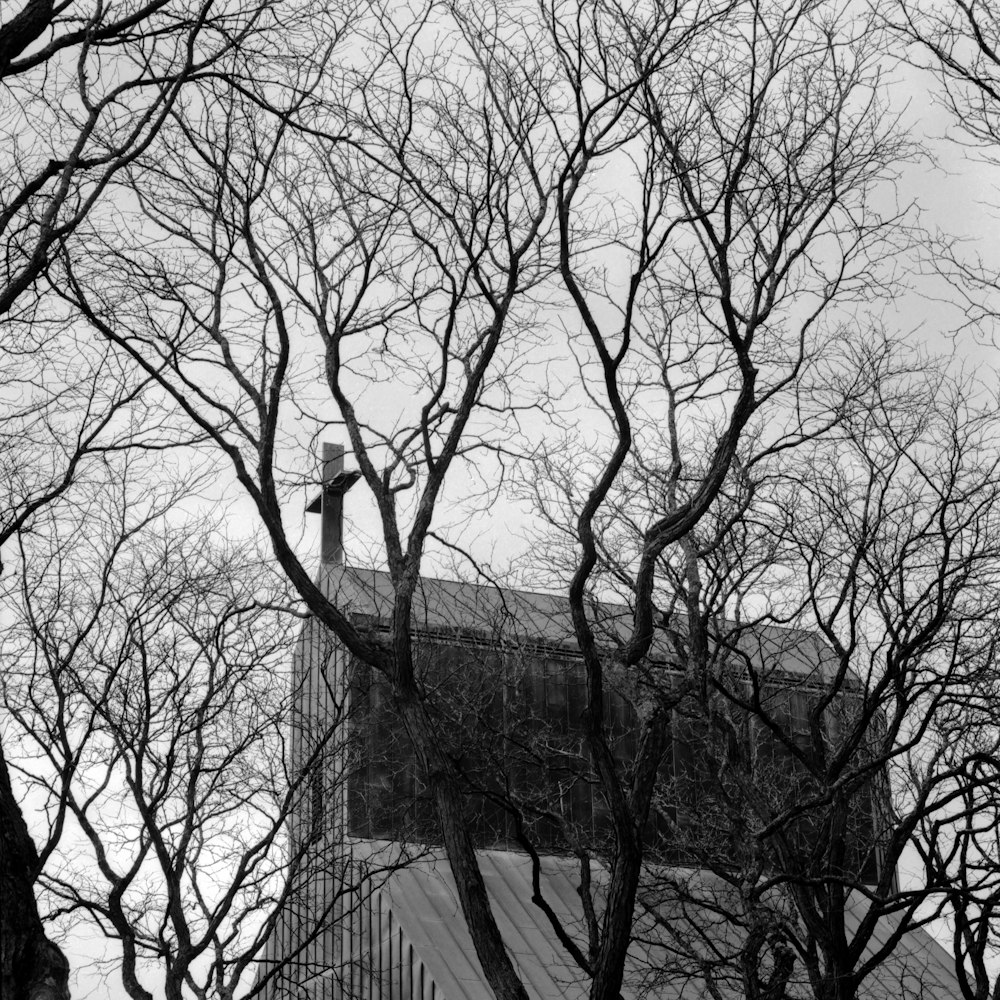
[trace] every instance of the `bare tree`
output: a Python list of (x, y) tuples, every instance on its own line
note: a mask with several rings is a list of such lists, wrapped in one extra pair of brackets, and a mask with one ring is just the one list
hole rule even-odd
[[(153, 383), (97, 345), (80, 345), (70, 358), (25, 344), (23, 353), (13, 345), (5, 345), (2, 384), (5, 408), (0, 421), (0, 464), (3, 486), (0, 496), (0, 542), (6, 560), (19, 536), (33, 530), (35, 521), (52, 503), (91, 504), (115, 472), (117, 454), (131, 448), (163, 452), (190, 439), (189, 433), (170, 428), (169, 415), (146, 393)], [(31, 889), (37, 866), (36, 850), (21, 816), (7, 770), (7, 761), (0, 752), (0, 809), (4, 817), (0, 870), (6, 900), (17, 900), (0, 913), (0, 982), (3, 996), (19, 998), (66, 991), (66, 961), (43, 933)], [(47, 327), (53, 345), (72, 346), (72, 338), (59, 338), (55, 324)]]
[[(244, 47), (262, 45), (263, 31), (272, 26), (269, 1), (242, 6), (183, 0), (129, 0), (125, 3), (88, 5), (71, 0), (26, 0), (5, 5), (0, 17), (0, 112), (3, 140), (0, 155), (0, 231), (5, 249), (0, 263), (0, 357), (4, 413), (0, 430), (0, 463), (6, 492), (0, 505), (0, 545), (6, 544), (38, 511), (69, 488), (93, 459), (129, 444), (162, 448), (177, 440), (175, 434), (156, 435), (163, 422), (154, 400), (143, 396), (144, 380), (76, 337), (44, 295), (44, 283), (67, 243), (88, 221), (107, 233), (97, 218), (118, 176), (137, 156), (150, 150), (158, 131), (184, 93), (205, 78), (224, 73), (238, 80)], [(18, 998), (65, 991), (65, 961), (43, 935), (30, 889), (35, 850), (25, 830), (0, 753), (0, 810), (5, 818), (0, 873), (8, 903), (0, 920), (0, 995)]]
[[(149, 227), (176, 248), (173, 260), (142, 245), (102, 252), (100, 282), (81, 262), (67, 260), (68, 296), (93, 328), (148, 372), (228, 458), (266, 525), (278, 560), (312, 613), (358, 658), (386, 677), (426, 779), (475, 947), (490, 985), (501, 1000), (526, 996), (493, 919), (462, 808), (462, 776), (438, 744), (414, 667), (413, 600), (433, 525), (466, 469), (499, 477), (513, 451), (539, 448), (567, 416), (554, 412), (560, 393), (593, 423), (592, 463), (575, 459), (570, 507), (577, 559), (565, 579), (587, 675), (587, 749), (614, 822), (614, 853), (604, 915), (590, 970), (594, 1000), (617, 998), (644, 853), (643, 832), (665, 743), (662, 710), (643, 719), (638, 762), (627, 774), (614, 758), (602, 705), (608, 670), (586, 604), (598, 561), (595, 524), (630, 457), (645, 453), (635, 417), (677, 398), (693, 419), (711, 421), (704, 462), (678, 460), (671, 493), (643, 526), (634, 574), (635, 620), (613, 663), (633, 672), (649, 651), (657, 621), (653, 597), (662, 553), (694, 530), (720, 494), (754, 412), (802, 374), (822, 317), (840, 298), (863, 297), (900, 230), (869, 203), (869, 193), (906, 152), (878, 98), (879, 33), (867, 22), (840, 23), (825, 3), (799, 3), (782, 10), (739, 1), (674, 5), (546, 4), (530, 9), (475, 5), (419, 10), (376, 4), (329, 30), (323, 73), (307, 73), (279, 119), (265, 117), (250, 97), (176, 116), (165, 139), (174, 171), (143, 158), (131, 170)], [(305, 414), (314, 429), (339, 419), (378, 509), (394, 598), (391, 632), (383, 638), (360, 631), (295, 554), (281, 512), (287, 490), (317, 474), (286, 458), (284, 437), (292, 414)], [(574, 354), (581, 378), (563, 385), (544, 375), (554, 356)], [(322, 364), (326, 399), (317, 399), (314, 376)]]
[[(995, 167), (997, 163), (997, 142), (1000, 137), (1000, 75), (998, 71), (1000, 52), (1000, 21), (992, 6), (959, 0), (940, 5), (898, 0), (886, 9), (894, 29), (907, 45), (906, 54), (911, 63), (937, 82), (931, 91), (932, 99), (945, 109), (955, 124), (946, 137), (950, 143), (968, 148), (970, 158)], [(948, 294), (965, 318), (958, 331), (996, 343), (997, 291), (995, 263), (972, 243), (946, 232), (932, 241), (925, 267), (928, 273), (943, 276), (948, 284)], [(993, 205), (985, 198), (982, 205), (985, 215), (993, 215)]]
[[(944, 886), (948, 913), (953, 923), (953, 942), (962, 994), (969, 1000), (997, 996), (1000, 988), (995, 981), (997, 869), (990, 817), (995, 813), (996, 778), (992, 763), (996, 736), (993, 664), (988, 664), (969, 677), (965, 698), (933, 723), (939, 759), (954, 771), (951, 786), (955, 798), (951, 810), (927, 818), (919, 827), (916, 841), (927, 869), (927, 878)], [(951, 140), (970, 147), (979, 159), (995, 165), (999, 134), (1000, 80), (997, 69), (1000, 52), (1000, 22), (991, 6), (957, 1), (942, 6), (899, 1), (893, 8), (895, 28), (909, 43), (911, 62), (935, 75), (939, 86), (938, 98), (954, 120)], [(994, 343), (998, 310), (995, 262), (971, 248), (952, 242), (937, 246), (933, 267), (947, 279), (966, 320), (964, 331)], [(927, 773), (925, 761), (914, 762), (915, 781)]]
[[(975, 685), (984, 702), (977, 707), (974, 696), (935, 721), (936, 762), (950, 769), (951, 808), (923, 817), (914, 839), (925, 866), (927, 881), (940, 887), (944, 913), (951, 924), (956, 973), (964, 1000), (994, 1000), (999, 995), (996, 971), (1000, 863), (997, 853), (996, 833), (998, 728), (991, 717), (995, 711), (995, 694), (988, 690), (989, 681)], [(927, 766), (922, 761), (914, 766), (913, 784), (926, 780)]]
[(988, 6), (956, 0), (942, 6), (924, 5), (906, 0), (898, 0), (893, 8), (897, 28), (913, 45), (921, 63), (936, 72), (943, 87), (942, 98), (967, 139), (988, 153), (998, 139), (997, 103), (1000, 98), (1000, 76), (998, 72), (998, 46), (1000, 42), (1000, 24), (995, 10)]
[[(331, 933), (334, 912), (342, 918), (344, 893), (359, 878), (377, 882), (380, 868), (399, 862), (370, 856), (363, 867), (327, 850), (338, 811), (330, 805), (327, 819), (314, 816), (314, 772), (348, 750), (347, 702), (333, 690), (328, 718), (306, 720), (295, 710), (301, 696), (290, 682), (289, 652), (302, 622), (267, 554), (249, 537), (220, 542), (227, 532), (212, 518), (193, 531), (180, 509), (192, 477), (178, 476), (157, 488), (152, 476), (133, 470), (118, 482), (106, 482), (92, 509), (73, 512), (51, 506), (22, 543), (19, 579), (10, 581), (15, 611), (2, 639), (8, 668), (2, 682), (11, 768), (45, 830), (39, 854), (25, 870), (37, 876), (48, 919), (79, 924), (117, 943), (123, 986), (135, 1000), (159, 995), (226, 998), (247, 994), (268, 940), (301, 897), (325, 885), (324, 909), (310, 926), (297, 926), (287, 952), (270, 961), (255, 987), (262, 990), (292, 962), (305, 968), (313, 941)], [(339, 797), (336, 774), (326, 772), (322, 792), (332, 802)]]
[(150, 147), (185, 87), (202, 76), (234, 70), (237, 60), (226, 66), (223, 60), (237, 56), (242, 45), (256, 42), (269, 17), (269, 1), (238, 8), (196, 0), (129, 0), (124, 4), (91, 6), (74, 1), (29, 0), (8, 11), (0, 28), (0, 94), (5, 136), (0, 189), (0, 231), (6, 247), (0, 271), (0, 315), (30, 321), (39, 303), (34, 291), (66, 240), (95, 209), (118, 174)]
[[(684, 680), (650, 663), (639, 670), (645, 694), (671, 713), (675, 745), (673, 768), (656, 780), (654, 809), (671, 822), (666, 841), (680, 861), (712, 873), (711, 878), (651, 871), (646, 877), (650, 952), (671, 973), (700, 977), (710, 991), (728, 983), (755, 997), (780, 996), (796, 980), (818, 998), (855, 996), (868, 976), (890, 990), (941, 990), (892, 954), (907, 931), (940, 912), (946, 899), (957, 899), (956, 842), (946, 832), (969, 817), (966, 802), (987, 798), (992, 780), (988, 759), (996, 731), (986, 710), (997, 640), (997, 466), (995, 408), (991, 395), (888, 341), (879, 346), (868, 331), (866, 344), (837, 340), (761, 413), (761, 426), (745, 437), (723, 490), (699, 525), (660, 556), (655, 600)], [(683, 481), (677, 473), (682, 446), (698, 454), (698, 438), (680, 441), (671, 420), (661, 424), (662, 443), (632, 460), (596, 519), (597, 577), (623, 600), (632, 600), (644, 522)], [(917, 840), (945, 855), (953, 871), (929, 865), (923, 884), (898, 884), (896, 870), (904, 851)], [(565, 535), (565, 474), (536, 478), (536, 496)], [(653, 944), (669, 933), (673, 957), (665, 964)], [(959, 728), (976, 752), (959, 751)]]

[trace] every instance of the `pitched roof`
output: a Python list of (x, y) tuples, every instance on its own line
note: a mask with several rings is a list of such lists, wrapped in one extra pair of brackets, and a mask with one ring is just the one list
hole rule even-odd
[[(421, 577), (418, 583), (413, 606), (413, 627), (435, 634), (510, 647), (538, 644), (575, 656), (577, 649), (569, 602), (565, 596), (486, 585)], [(758, 671), (775, 671), (817, 681), (834, 670), (834, 655), (817, 634), (806, 630), (759, 624), (744, 625), (720, 620), (714, 627), (715, 638), (731, 660), (746, 657)], [(362, 621), (385, 625), (391, 620), (394, 593), (388, 572), (337, 566), (331, 569), (325, 580), (327, 596)], [(634, 610), (626, 604), (589, 600), (588, 609), (591, 625), (601, 644), (610, 650), (623, 643), (632, 632)], [(677, 661), (677, 640), (686, 634), (686, 617), (678, 612), (661, 617), (648, 658), (667, 663)]]
[[(704, 974), (715, 958), (715, 985), (722, 997), (743, 997), (736, 964), (718, 960), (735, 954), (746, 934), (720, 914), (736, 907), (731, 887), (708, 873), (663, 869), (655, 901), (647, 891), (644, 912), (637, 912), (633, 944), (627, 957), (622, 1000), (637, 1000), (649, 994), (659, 1000), (693, 1000), (707, 995)], [(415, 955), (445, 1000), (493, 1000), (462, 916), (450, 868), (442, 856), (429, 856), (393, 873), (381, 890), (382, 899)], [(532, 861), (526, 854), (486, 850), (478, 855), (492, 907), (508, 950), (532, 1000), (586, 1000), (590, 983), (559, 941), (545, 913), (532, 902)], [(949, 997), (961, 995), (949, 955), (923, 928), (906, 932), (896, 948), (862, 984), (858, 998)], [(587, 935), (581, 923), (576, 862), (573, 858), (543, 856), (539, 882), (542, 895), (572, 939), (586, 952)], [(849, 901), (846, 919), (849, 940), (865, 915), (867, 902), (858, 894)], [(662, 888), (673, 878), (694, 899), (701, 893), (705, 905), (682, 904)], [(881, 920), (861, 963), (885, 942), (893, 927), (888, 919)], [(812, 996), (800, 962), (789, 988), (790, 997)], [(594, 884), (606, 881), (606, 871), (592, 861)]]

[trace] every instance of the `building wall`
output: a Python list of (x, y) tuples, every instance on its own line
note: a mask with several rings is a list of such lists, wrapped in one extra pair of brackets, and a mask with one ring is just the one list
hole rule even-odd
[(297, 783), (296, 798), (289, 825), (287, 898), (261, 966), (261, 975), (280, 970), (264, 994), (265, 998), (302, 997), (330, 1000), (332, 984), (322, 977), (337, 963), (336, 933), (343, 906), (342, 897), (350, 876), (351, 861), (339, 848), (344, 836), (346, 798), (343, 762), (348, 731), (348, 709), (345, 684), (347, 659), (341, 646), (312, 618), (305, 622), (293, 656), (293, 705), (288, 747), (289, 773)]
[[(480, 847), (520, 849), (525, 837), (536, 850), (569, 853), (585, 850), (599, 857), (611, 852), (612, 822), (587, 750), (582, 726), (587, 694), (582, 660), (563, 649), (539, 647), (498, 649), (486, 644), (428, 634), (418, 645), (417, 678), (426, 693), (429, 716), (442, 746), (460, 765), (466, 780), (468, 825)], [(646, 834), (650, 861), (674, 865), (737, 864), (752, 840), (754, 816), (747, 814), (745, 830), (734, 818), (734, 803), (751, 806), (720, 769), (727, 755), (741, 753), (756, 785), (776, 815), (793, 803), (819, 797), (821, 791), (798, 754), (808, 755), (812, 738), (808, 716), (822, 691), (784, 675), (772, 677), (765, 695), (768, 712), (784, 739), (746, 713), (730, 711), (739, 746), (733, 748), (681, 699), (669, 720), (671, 746), (664, 758)], [(352, 726), (357, 734), (348, 787), (347, 830), (351, 836), (440, 844), (434, 816), (403, 727), (393, 711), (387, 682), (365, 667), (351, 667)], [(877, 882), (873, 800), (869, 789), (855, 795), (848, 817), (846, 875)], [(633, 699), (646, 696), (609, 686), (604, 708), (612, 750), (626, 778), (636, 753), (639, 709)], [(820, 835), (824, 812), (819, 809), (788, 824), (792, 837), (801, 848)], [(832, 743), (840, 736), (836, 713), (846, 707), (842, 698), (824, 716), (824, 738)], [(679, 671), (658, 671), (665, 699), (682, 680)]]
[[(305, 624), (295, 654), (296, 704), (288, 751), (302, 785), (291, 828), (290, 862), (297, 871), (296, 883), (264, 964), (286, 961), (289, 965), (265, 995), (271, 997), (434, 999), (432, 982), (385, 901), (383, 888), (395, 868), (439, 840), (413, 759), (384, 682), (356, 664), (312, 619)], [(540, 851), (564, 855), (583, 845), (600, 857), (610, 837), (607, 810), (591, 776), (580, 723), (584, 700), (582, 663), (569, 649), (554, 641), (521, 641), (517, 636), (454, 622), (457, 611), (433, 605), (434, 624), (423, 624), (417, 666), (442, 737), (468, 773), (469, 821), (483, 847), (518, 849), (513, 813), (498, 806), (499, 793), (513, 789), (521, 826)], [(666, 864), (698, 864), (697, 852), (683, 852), (669, 836), (684, 827), (731, 852), (712, 826), (713, 810), (727, 808), (716, 796), (718, 779), (702, 767), (708, 738), (677, 711), (673, 715), (673, 746), (665, 761), (649, 835), (652, 858)], [(773, 715), (795, 746), (810, 738), (804, 718), (821, 678), (810, 679), (808, 654), (796, 673), (776, 668), (770, 672)], [(635, 752), (636, 693), (623, 683), (607, 697), (615, 752), (624, 768)], [(794, 754), (747, 723), (747, 746), (787, 777), (794, 774)], [(360, 624), (379, 630), (381, 618), (362, 590), (354, 611)], [(828, 738), (837, 739), (837, 726), (831, 718)], [(786, 651), (772, 637), (768, 640), (783, 657)], [(732, 818), (720, 813), (720, 829)], [(866, 877), (876, 874), (869, 859)], [(350, 611), (352, 601), (337, 600)], [(672, 674), (663, 664), (660, 677)]]

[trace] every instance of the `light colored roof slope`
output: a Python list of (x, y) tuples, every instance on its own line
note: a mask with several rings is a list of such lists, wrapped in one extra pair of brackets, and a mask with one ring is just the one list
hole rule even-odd
[[(446, 1000), (493, 1000), (493, 994), (486, 983), (462, 914), (449, 867), (443, 857), (414, 864), (393, 874), (382, 891), (395, 916)], [(589, 991), (586, 979), (560, 944), (541, 909), (532, 903), (531, 863), (527, 855), (488, 850), (480, 853), (480, 866), (498, 924), (507, 947), (532, 1000), (583, 1000)], [(572, 876), (573, 860), (545, 855), (541, 860), (543, 893), (551, 908), (579, 943), (585, 939), (576, 919), (581, 907)]]
[[(445, 1000), (492, 1000), (463, 918), (448, 863), (441, 857), (430, 857), (394, 873), (380, 892)], [(511, 852), (481, 851), (480, 864), (498, 924), (513, 960), (532, 1000), (585, 1000), (589, 982), (560, 944), (545, 915), (532, 901), (531, 860), (525, 855)], [(947, 953), (922, 929), (907, 932), (896, 951), (862, 985), (858, 998), (941, 1000), (961, 995)], [(648, 943), (633, 946), (626, 967), (623, 1000), (654, 997), (658, 1000), (693, 1000), (707, 995), (704, 982), (694, 966), (676, 962), (671, 972), (670, 949), (649, 944), (655, 932), (649, 917), (637, 917), (636, 934)], [(586, 934), (580, 924), (575, 859), (543, 856), (540, 885), (544, 896), (573, 939), (585, 949)], [(737, 941), (716, 916), (713, 931), (707, 909), (701, 930), (715, 939), (720, 951), (732, 950)], [(849, 931), (853, 932), (862, 916), (864, 903), (858, 900), (848, 915)], [(789, 992), (802, 998), (810, 995), (799, 963), (796, 970), (800, 980)], [(657, 906), (661, 919), (681, 921), (662, 900)], [(743, 996), (720, 979), (716, 981), (724, 997)], [(884, 941), (890, 929), (887, 923), (876, 935), (876, 945)], [(721, 937), (730, 936), (728, 950)], [(686, 880), (691, 873), (677, 873)], [(699, 875), (707, 883), (711, 876)]]
[[(506, 644), (538, 643), (574, 651), (576, 647), (568, 599), (563, 596), (421, 577), (414, 602), (413, 626), (435, 632), (450, 632), (467, 639)], [(804, 677), (829, 673), (832, 661), (830, 651), (816, 634), (805, 630), (765, 625), (738, 628), (722, 621), (717, 629), (719, 636), (730, 638), (736, 648), (760, 669), (778, 670)], [(385, 623), (390, 619), (394, 594), (387, 572), (349, 567), (331, 569), (325, 581), (328, 596), (347, 611)], [(611, 650), (631, 633), (634, 612), (627, 605), (593, 601), (587, 606), (592, 626), (602, 644)], [(673, 613), (668, 621), (660, 622), (650, 653), (651, 658), (668, 661), (676, 658), (669, 632), (684, 634), (685, 616)]]

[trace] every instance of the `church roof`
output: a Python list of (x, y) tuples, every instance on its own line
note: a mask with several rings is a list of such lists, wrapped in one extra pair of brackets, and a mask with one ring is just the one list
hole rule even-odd
[[(694, 1000), (707, 996), (705, 975), (709, 972), (718, 995), (730, 1000), (744, 996), (735, 957), (746, 936), (729, 914), (740, 913), (735, 890), (712, 873), (660, 868), (640, 897), (622, 991), (622, 1000)], [(463, 918), (450, 868), (443, 856), (432, 853), (394, 872), (377, 892), (383, 925), (398, 928), (397, 957), (409, 953), (413, 979), (429, 977), (434, 989), (420, 992), (453, 1000), (493, 1000)], [(585, 1000), (590, 982), (557, 937), (550, 919), (533, 900), (532, 861), (526, 854), (503, 851), (480, 851), (480, 865), (498, 925), (512, 959), (531, 1000)], [(857, 993), (859, 998), (954, 997), (961, 994), (948, 953), (922, 927), (908, 930), (888, 957), (879, 959)], [(586, 953), (588, 936), (581, 925), (578, 862), (572, 857), (541, 856), (538, 886), (546, 903), (569, 937)], [(886, 943), (893, 929), (891, 917), (880, 919), (858, 966), (862, 966)], [(849, 900), (845, 914), (849, 941), (857, 931), (869, 902), (858, 893)], [(791, 997), (812, 997), (801, 962), (797, 962), (787, 994)], [(606, 883), (606, 872), (597, 861), (591, 861), (593, 884)]]
[[(568, 600), (565, 596), (489, 585), (422, 577), (418, 583), (414, 601), (413, 628), (440, 636), (451, 636), (458, 640), (513, 648), (535, 643), (571, 656), (578, 654)], [(744, 624), (722, 620), (713, 623), (713, 639), (729, 660), (747, 659), (759, 671), (776, 672), (818, 682), (832, 673), (836, 665), (833, 653), (815, 632), (766, 624)], [(391, 618), (394, 593), (388, 572), (339, 566), (331, 570), (326, 579), (327, 595), (362, 623), (386, 626)], [(600, 644), (610, 652), (626, 641), (633, 626), (633, 609), (626, 603), (588, 600), (588, 616)], [(670, 663), (678, 660), (678, 647), (686, 632), (686, 615), (675, 612), (660, 615), (648, 659)]]

